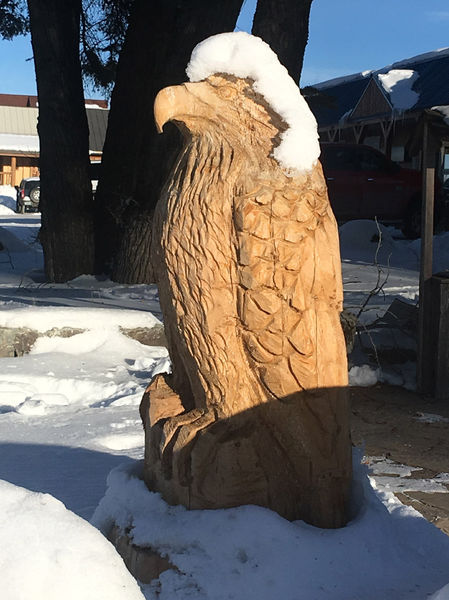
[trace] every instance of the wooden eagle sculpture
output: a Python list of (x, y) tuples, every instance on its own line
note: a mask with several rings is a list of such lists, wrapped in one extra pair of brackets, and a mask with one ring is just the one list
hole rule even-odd
[(289, 519), (301, 519), (321, 527), (340, 527), (346, 522), (351, 474), (351, 456), (345, 344), (339, 318), (342, 307), (341, 267), (336, 223), (330, 207), (321, 165), (315, 160), (307, 170), (287, 169), (273, 154), (290, 126), (258, 90), (254, 80), (222, 72), (207, 76), (204, 80), (162, 89), (155, 101), (155, 120), (160, 132), (167, 121), (173, 121), (183, 133), (185, 144), (157, 206), (154, 218), (153, 257), (173, 374), (157, 376), (147, 388), (140, 408), (146, 434), (144, 477), (149, 488), (160, 492), (169, 503), (195, 508), (219, 508), (251, 503), (268, 507)]

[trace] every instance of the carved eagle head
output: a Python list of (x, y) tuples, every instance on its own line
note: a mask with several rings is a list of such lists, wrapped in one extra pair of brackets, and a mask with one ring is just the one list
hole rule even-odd
[(239, 148), (245, 154), (257, 154), (259, 158), (263, 156), (265, 160), (271, 155), (273, 150), (280, 142), (280, 136), (287, 128), (286, 124), (261, 95), (254, 91), (252, 80), (239, 78), (228, 74), (215, 74), (199, 82), (192, 82), (165, 88), (159, 92), (155, 100), (154, 109), (156, 127), (161, 133), (165, 124), (170, 121), (177, 125), (186, 138), (204, 136), (228, 141), (233, 148)]

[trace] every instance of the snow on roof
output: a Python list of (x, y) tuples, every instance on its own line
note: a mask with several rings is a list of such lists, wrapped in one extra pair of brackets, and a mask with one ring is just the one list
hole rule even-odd
[[(27, 153), (35, 153), (39, 152), (39, 145), (37, 128), (38, 114), (38, 108), (11, 106), (4, 106), (0, 105), (0, 151), (5, 152), (9, 151)], [(98, 153), (102, 151), (106, 132), (109, 112), (107, 108), (103, 108), (101, 104), (95, 105), (90, 103), (86, 105), (86, 111), (89, 129), (89, 148), (91, 152)]]
[(401, 110), (406, 110), (411, 108), (416, 104), (419, 99), (419, 94), (411, 89), (418, 76), (418, 72), (408, 69), (392, 69), (386, 73), (377, 75), (382, 86), (389, 96), (394, 109)]
[(39, 153), (39, 139), (38, 135), (19, 135), (4, 133), (0, 133), (0, 151), (5, 152), (34, 153)]
[(376, 70), (367, 70), (332, 79), (317, 83), (312, 86), (318, 89), (324, 89), (328, 87), (333, 87), (342, 83), (346, 83), (354, 80), (366, 78), (372, 75), (388, 72), (395, 69), (400, 69), (409, 65), (424, 62), (442, 57), (449, 56), (449, 47), (446, 47), (405, 59), (396, 62)]
[(438, 106), (435, 106), (430, 109), (436, 111), (437, 111), (443, 115), (444, 122), (448, 125), (449, 125), (449, 105), (442, 105)]
[(86, 109), (93, 109), (108, 110), (108, 108), (104, 106), (98, 105), (100, 104), (86, 103), (85, 106)]
[(240, 78), (249, 78), (254, 80), (253, 89), (262, 95), (272, 108), (287, 124), (289, 128), (281, 135), (281, 143), (273, 150), (273, 157), (288, 171), (292, 170), (305, 171), (311, 169), (318, 159), (320, 152), (316, 120), (299, 90), (298, 86), (288, 74), (287, 69), (281, 65), (276, 55), (267, 44), (259, 38), (243, 32), (231, 32), (212, 36), (200, 43), (194, 48), (186, 72), (191, 82), (204, 80), (212, 74), (221, 73), (231, 74)]

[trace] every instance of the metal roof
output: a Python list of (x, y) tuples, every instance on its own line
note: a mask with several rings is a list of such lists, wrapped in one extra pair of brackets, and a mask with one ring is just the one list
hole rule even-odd
[[(4, 153), (10, 149), (12, 153), (21, 151), (17, 145), (20, 139), (26, 140), (27, 151), (29, 151), (29, 136), (37, 137), (38, 108), (10, 106), (0, 106), (0, 153)], [(107, 127), (107, 123), (109, 111), (101, 108), (86, 108), (89, 130), (89, 148), (90, 152), (102, 152)], [(6, 147), (6, 139), (10, 143), (13, 136), (15, 139), (15, 143)], [(35, 147), (35, 141), (32, 146)]]
[(314, 85), (317, 93), (305, 96), (321, 128), (336, 124), (344, 118), (354, 109), (372, 78), (379, 82), (378, 76), (389, 72), (395, 69), (405, 69), (417, 72), (417, 77), (410, 88), (419, 95), (418, 101), (408, 110), (414, 111), (427, 109), (437, 105), (449, 105), (449, 49), (444, 49), (412, 58), (403, 60), (376, 71), (360, 73)]
[(0, 133), (3, 134), (30, 135), (37, 135), (37, 126), (38, 108), (0, 106)]
[(92, 152), (102, 152), (106, 133), (109, 112), (110, 111), (98, 108), (90, 108), (86, 107), (89, 131), (89, 150)]

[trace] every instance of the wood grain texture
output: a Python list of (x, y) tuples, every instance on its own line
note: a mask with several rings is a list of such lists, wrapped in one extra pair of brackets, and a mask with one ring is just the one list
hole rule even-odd
[(351, 470), (346, 352), (339, 316), (342, 306), (342, 284), (337, 228), (330, 206), (320, 163), (306, 174), (284, 173), (271, 154), (286, 126), (253, 90), (251, 81), (216, 75), (198, 83), (164, 89), (156, 99), (155, 114), (160, 129), (165, 121), (173, 120), (185, 135), (185, 146), (157, 206), (154, 222), (153, 253), (168, 346), (173, 366), (173, 375), (156, 377), (146, 392), (140, 409), (146, 432), (145, 479), (149, 488), (159, 490), (170, 503), (182, 503), (191, 508), (216, 508), (251, 503), (270, 507), (289, 519), (302, 519), (322, 527), (338, 527), (346, 522)]

